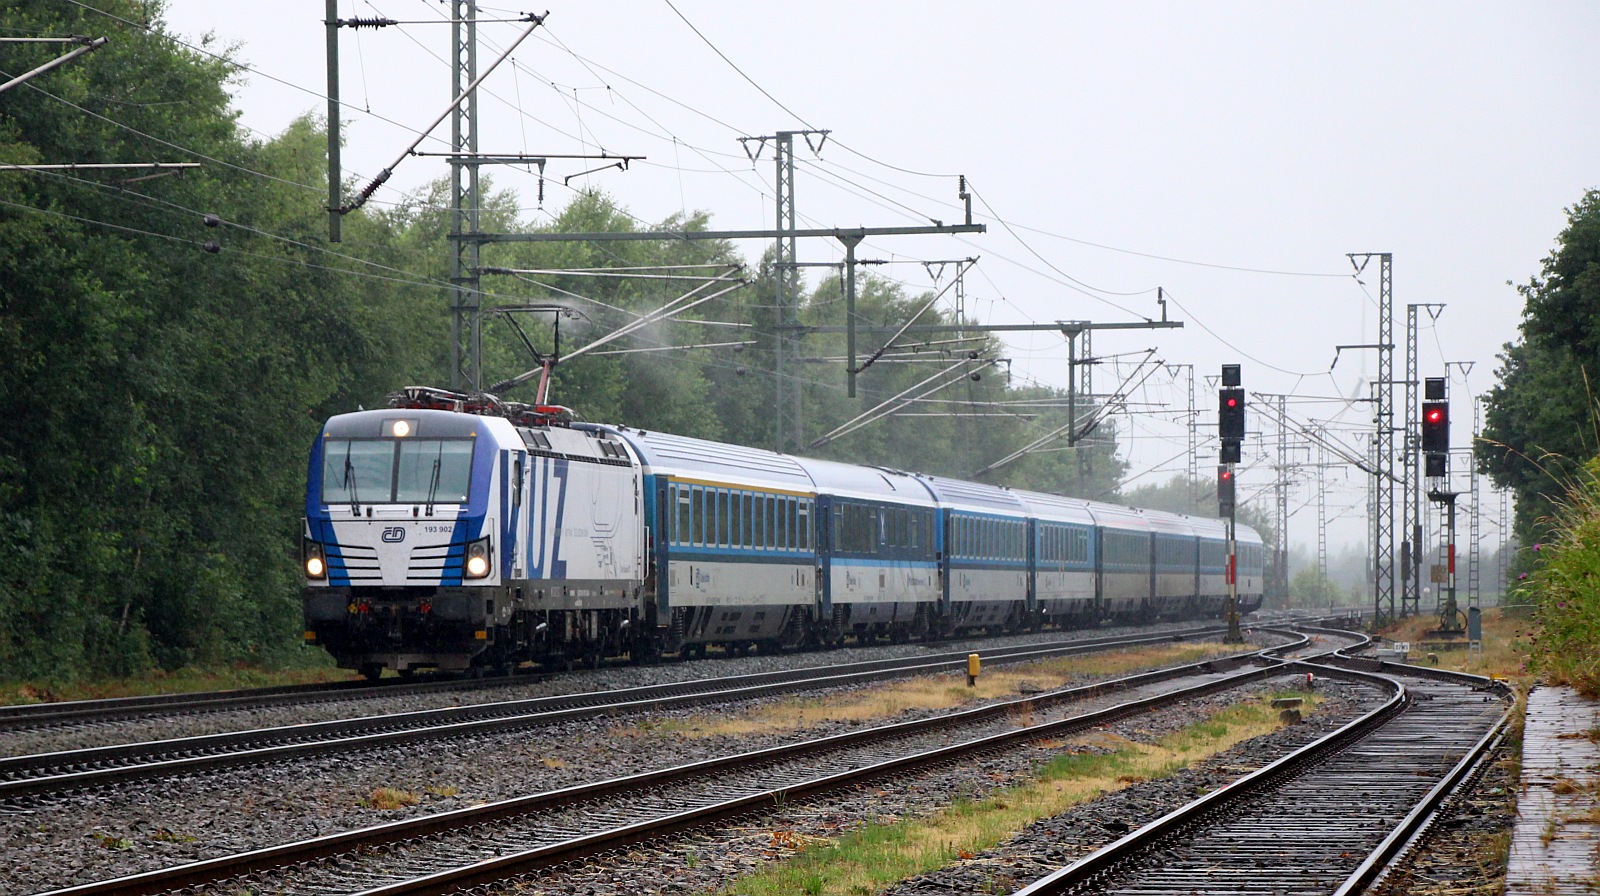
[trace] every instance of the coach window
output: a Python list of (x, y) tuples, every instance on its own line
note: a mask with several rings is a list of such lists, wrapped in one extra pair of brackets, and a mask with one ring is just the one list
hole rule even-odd
[(751, 546), (760, 549), (766, 547), (765, 534), (765, 518), (764, 514), (765, 504), (764, 496), (758, 494), (752, 496), (751, 516), (752, 520), (752, 537)]
[(680, 485), (676, 485), (671, 488), (677, 496), (678, 512), (678, 530), (673, 533), (679, 544), (688, 544), (690, 540), (690, 490)]
[(690, 503), (690, 511), (691, 527), (684, 532), (686, 542), (695, 545), (703, 544), (703, 524), (704, 516), (701, 489), (697, 487), (691, 487), (686, 489)]
[(776, 549), (781, 548), (781, 540), (779, 536), (779, 528), (780, 522), (778, 510), (782, 499), (771, 496), (765, 498), (766, 524), (766, 542), (769, 548)]
[(789, 534), (788, 547), (792, 550), (797, 548), (799, 539), (798, 532), (798, 499), (791, 498), (786, 501), (787, 507), (787, 519)]
[(715, 509), (714, 516), (715, 523), (708, 535), (714, 536), (711, 542), (716, 546), (727, 547), (729, 534), (728, 515), (728, 492), (724, 489), (716, 489), (714, 504)]
[(794, 531), (794, 518), (792, 512), (793, 499), (780, 496), (777, 500), (777, 511), (779, 530), (778, 546), (780, 550), (792, 550), (796, 537)]
[(810, 550), (811, 542), (811, 503), (803, 499), (797, 502), (797, 512), (799, 543), (800, 550)]
[(743, 521), (744, 497), (741, 492), (734, 491), (729, 494), (730, 506), (730, 524), (729, 545), (736, 548), (743, 546), (743, 536), (744, 528)]
[(756, 532), (755, 513), (756, 496), (747, 492), (743, 494), (741, 506), (744, 535), (743, 543), (745, 547), (755, 547), (758, 541)]

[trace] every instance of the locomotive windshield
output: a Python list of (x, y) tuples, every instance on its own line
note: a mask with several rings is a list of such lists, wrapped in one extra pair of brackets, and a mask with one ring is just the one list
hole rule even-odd
[(462, 503), (468, 499), (474, 442), (467, 439), (365, 439), (355, 440), (327, 439), (324, 444), (322, 501), (327, 504), (346, 503)]

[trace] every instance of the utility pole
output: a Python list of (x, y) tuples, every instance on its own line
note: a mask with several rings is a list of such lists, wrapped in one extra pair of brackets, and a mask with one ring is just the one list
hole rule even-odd
[(481, 387), (481, 243), (464, 237), (480, 232), (481, 195), (479, 190), (477, 82), (476, 3), (472, 0), (452, 0), (452, 97), (459, 99), (452, 114), (452, 149), (469, 155), (451, 158), (451, 260), (450, 279), (451, 285), (452, 389), (459, 391)]
[(1317, 442), (1318, 455), (1317, 460), (1317, 566), (1319, 574), (1318, 582), (1325, 586), (1328, 584), (1327, 546), (1326, 477), (1327, 450), (1322, 437), (1322, 431), (1319, 427)]
[(1401, 532), (1402, 542), (1400, 569), (1400, 616), (1404, 617), (1420, 613), (1420, 573), (1423, 548), (1421, 517), (1421, 477), (1417, 462), (1420, 456), (1419, 437), (1416, 420), (1418, 345), (1418, 304), (1407, 304), (1404, 428), (1402, 441), (1404, 490)]
[(1188, 434), (1189, 438), (1188, 455), (1188, 476), (1191, 494), (1191, 508), (1197, 507), (1199, 499), (1198, 464), (1198, 411), (1196, 405), (1196, 396), (1193, 364), (1183, 365), (1187, 368), (1188, 378)]
[(1506, 555), (1510, 545), (1513, 522), (1509, 513), (1508, 500), (1509, 490), (1502, 488), (1499, 492), (1499, 522), (1501, 535), (1497, 553), (1497, 579), (1499, 592), (1498, 605), (1505, 606), (1508, 589), (1508, 569), (1506, 561)]
[(1380, 333), (1378, 345), (1379, 369), (1376, 387), (1376, 419), (1373, 538), (1375, 627), (1383, 627), (1395, 621), (1394, 518), (1394, 447), (1395, 417), (1393, 409), (1394, 352), (1392, 292), (1392, 253), (1353, 253), (1348, 256), (1359, 275), (1374, 256), (1379, 259), (1380, 283), (1379, 293)]
[[(1369, 479), (1368, 508), (1371, 538), (1369, 545), (1371, 557), (1370, 575), (1373, 585), (1372, 598), (1374, 606), (1374, 627), (1390, 624), (1395, 618), (1394, 596), (1392, 587), (1384, 590), (1382, 583), (1387, 572), (1380, 559), (1381, 555), (1378, 546), (1382, 542), (1380, 515), (1380, 487), (1383, 477), (1375, 473)], [(1371, 435), (1370, 449), (1372, 470), (1380, 469), (1380, 438), (1376, 429)], [(1372, 402), (1376, 407), (1378, 384), (1373, 382), (1370, 386), (1373, 393)]]
[[(1477, 466), (1469, 461), (1470, 483), (1469, 487), (1470, 499), (1468, 575), (1467, 598), (1470, 607), (1480, 607), (1480, 561), (1481, 533), (1480, 478)], [(1471, 445), (1475, 445), (1480, 434), (1481, 422), (1481, 406), (1480, 397), (1474, 395), (1473, 402), (1474, 410)]]
[[(774, 300), (775, 334), (774, 346), (775, 412), (774, 450), (782, 453), (791, 439), (797, 447), (803, 444), (803, 382), (798, 371), (790, 377), (787, 367), (798, 362), (798, 316), (799, 266), (797, 262), (794, 137), (801, 136), (814, 153), (819, 153), (830, 131), (813, 129), (777, 131), (774, 135), (751, 138), (739, 138), (752, 162), (758, 161), (766, 141), (772, 141), (775, 157)], [(847, 275), (846, 289), (853, 295), (853, 263)], [(852, 262), (857, 239), (846, 244)], [(814, 135), (820, 138), (814, 145), (811, 140)]]
[(1198, 480), (1198, 431), (1195, 386), (1194, 364), (1166, 364), (1167, 372), (1176, 378), (1178, 370), (1185, 371), (1187, 375), (1188, 393), (1187, 414), (1188, 450), (1187, 473), (1191, 513), (1197, 511), (1200, 498), (1200, 488)]
[(1423, 494), (1417, 391), (1419, 383), (1417, 368), (1418, 361), (1419, 309), (1427, 312), (1431, 320), (1436, 321), (1445, 306), (1438, 303), (1407, 304), (1406, 358), (1404, 436), (1402, 440), (1404, 491), (1401, 563), (1399, 576), (1401, 583), (1400, 613), (1402, 617), (1420, 614), (1422, 561), (1424, 554)]
[(1275, 488), (1277, 527), (1277, 543), (1274, 560), (1275, 578), (1280, 597), (1287, 606), (1288, 590), (1288, 522), (1289, 472), (1288, 439), (1286, 409), (1286, 395), (1277, 395), (1278, 406), (1278, 425), (1277, 430), (1278, 452)]
[(342, 182), (340, 107), (339, 51), (338, 30), (341, 25), (338, 15), (338, 0), (326, 0), (325, 13), (327, 76), (327, 138), (329, 241), (335, 243), (342, 241)]

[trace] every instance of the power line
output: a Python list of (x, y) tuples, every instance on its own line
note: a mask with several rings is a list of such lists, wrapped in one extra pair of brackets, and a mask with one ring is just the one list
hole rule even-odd
[(790, 109), (748, 75), (714, 44), (691, 22), (684, 16), (670, 0), (663, 0), (666, 4), (698, 37), (743, 78), (760, 92), (764, 96), (807, 128), (815, 130), (814, 126), (804, 118)]

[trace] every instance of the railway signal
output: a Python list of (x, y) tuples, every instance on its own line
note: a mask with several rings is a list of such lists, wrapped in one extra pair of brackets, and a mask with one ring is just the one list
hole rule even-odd
[(1226, 552), (1228, 595), (1226, 610), (1228, 632), (1224, 640), (1228, 643), (1242, 643), (1243, 639), (1239, 626), (1237, 568), (1237, 547), (1235, 526), (1236, 492), (1233, 465), (1241, 462), (1241, 447), (1245, 432), (1245, 393), (1241, 383), (1241, 367), (1235, 363), (1221, 366), (1221, 388), (1219, 392), (1219, 412), (1220, 464), (1218, 468), (1217, 491), (1220, 515), (1227, 523), (1227, 548)]
[(1440, 377), (1425, 380), (1425, 400), (1422, 405), (1421, 446), (1425, 457), (1426, 475), (1432, 477), (1445, 476), (1448, 467), (1449, 437), (1449, 409), (1445, 394), (1445, 379)]
[(1219, 432), (1222, 463), (1239, 463), (1241, 459), (1241, 446), (1245, 431), (1245, 391), (1240, 385), (1240, 365), (1222, 365), (1222, 387), (1219, 391)]
[(1448, 453), (1449, 447), (1449, 422), (1448, 403), (1443, 401), (1423, 402), (1422, 421), (1422, 445), (1425, 453), (1434, 454)]
[(1245, 393), (1242, 387), (1220, 389), (1219, 394), (1219, 434), (1224, 441), (1240, 441), (1244, 438), (1245, 424)]

